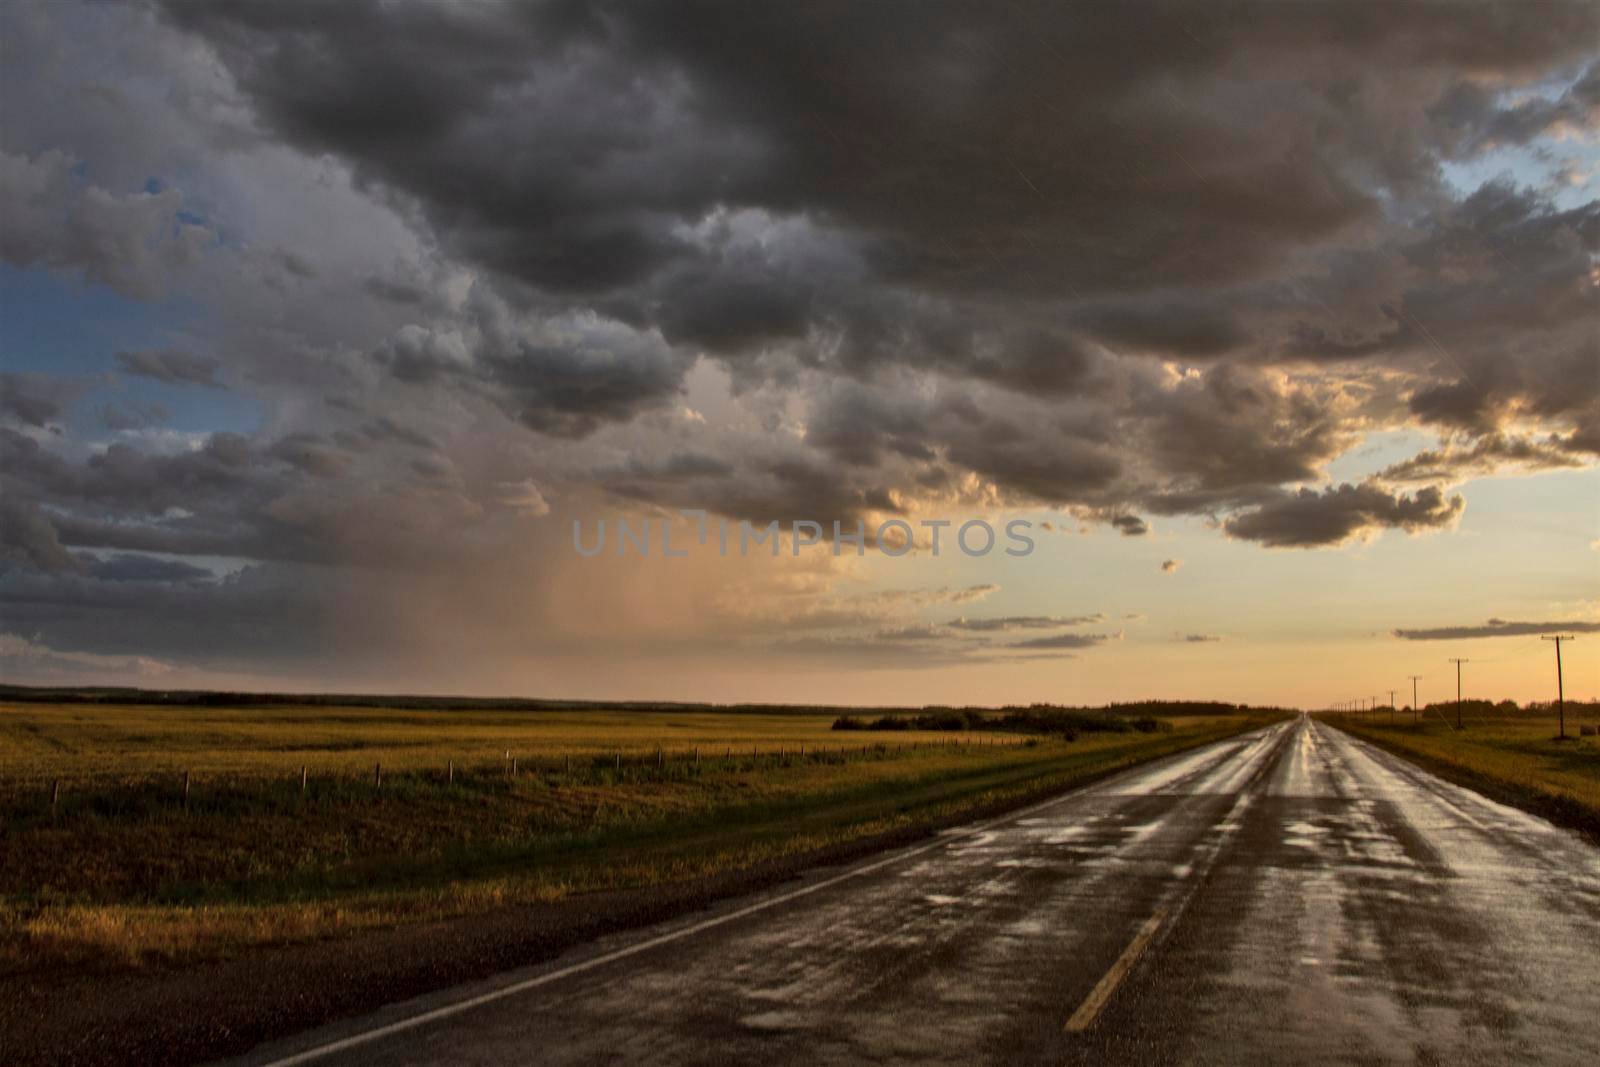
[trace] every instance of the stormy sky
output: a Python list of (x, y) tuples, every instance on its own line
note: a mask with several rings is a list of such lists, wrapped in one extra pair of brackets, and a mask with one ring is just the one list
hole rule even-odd
[[(22, 681), (733, 699), (1065, 701), (1176, 695), (1305, 702), (1339, 699), (1355, 662), (1381, 689), (1471, 640), (1494, 695), (1546, 699), (1545, 626), (1593, 633), (1600, 614), (1600, 9), (1591, 4), (528, 3), (36, 2), (0, 8), (0, 677)], [(1026, 559), (933, 555), (928, 543), (895, 560), (816, 548), (757, 558), (584, 559), (572, 550), (572, 521), (670, 519), (692, 540), (685, 507), (734, 521), (1030, 520), (1040, 549)], [(1595, 696), (1600, 670), (1576, 643), (1567, 692)]]

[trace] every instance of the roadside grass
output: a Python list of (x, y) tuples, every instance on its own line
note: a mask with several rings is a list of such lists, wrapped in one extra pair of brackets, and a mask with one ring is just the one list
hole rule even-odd
[[(34, 769), (10, 752), (0, 784), (0, 969), (18, 974), (147, 966), (228, 957), (261, 946), (344, 936), (364, 930), (465, 915), (603, 889), (635, 888), (713, 875), (892, 831), (931, 827), (1054, 792), (1136, 763), (1265, 724), (1273, 715), (1177, 717), (1170, 732), (1094, 734), (1072, 742), (1001, 737), (899, 734), (887, 745), (828, 733), (831, 716), (643, 712), (387, 713), (382, 709), (235, 710), (102, 707), (0, 709), (0, 733), (32, 737)], [(39, 786), (50, 777), (70, 775), (72, 787), (52, 822)], [(335, 740), (341, 747), (310, 779), (302, 800), (297, 768)], [(185, 808), (172, 775), (180, 768), (200, 768)], [(532, 753), (513, 778), (504, 772), (507, 746)], [(450, 753), (480, 753), (481, 763), (463, 758), (451, 783), (442, 771)], [(391, 769), (374, 785), (369, 767), (378, 751)]]
[(1341, 716), (1326, 716), (1327, 722), (1414, 762), (1446, 778), (1600, 839), (1600, 736), (1581, 737), (1573, 714), (1567, 716), (1568, 741), (1557, 741), (1557, 716), (1524, 714), (1468, 717), (1459, 731), (1437, 717), (1413, 726), (1402, 712), (1393, 726), (1381, 719), (1361, 721)]

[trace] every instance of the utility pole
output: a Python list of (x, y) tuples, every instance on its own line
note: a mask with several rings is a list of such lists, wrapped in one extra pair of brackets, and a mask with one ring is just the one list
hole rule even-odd
[(1462, 710), (1461, 689), (1461, 665), (1469, 660), (1461, 658), (1450, 658), (1450, 661), (1455, 663), (1456, 667), (1457, 681), (1457, 721), (1456, 726), (1457, 730), (1462, 729), (1462, 723), (1461, 714)]
[(1390, 717), (1390, 723), (1392, 726), (1394, 722), (1395, 706), (1395, 691), (1391, 690), (1389, 691), (1390, 701), (1389, 705)]
[(1417, 682), (1421, 676), (1408, 676), (1413, 683), (1413, 701), (1412, 705), (1413, 715), (1413, 726), (1417, 724), (1419, 711), (1418, 707), (1417, 688)]
[(1558, 680), (1558, 713), (1560, 717), (1560, 737), (1565, 740), (1564, 721), (1564, 690), (1562, 678), (1560, 647), (1563, 640), (1570, 641), (1575, 639), (1573, 635), (1553, 635), (1549, 636), (1542, 636), (1541, 639), (1553, 641), (1555, 645)]

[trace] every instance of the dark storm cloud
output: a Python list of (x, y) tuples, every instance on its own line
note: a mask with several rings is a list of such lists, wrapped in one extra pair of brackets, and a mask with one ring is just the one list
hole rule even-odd
[(1491, 619), (1484, 625), (1451, 626), (1425, 629), (1394, 629), (1392, 635), (1405, 640), (1420, 641), (1456, 640), (1504, 636), (1525, 636), (1573, 632), (1582, 633), (1600, 633), (1600, 622), (1588, 621), (1546, 622), (1522, 622)]
[[(696, 351), (712, 352), (742, 385), (816, 372), (827, 383), (807, 420), (807, 444), (841, 463), (885, 472), (845, 476), (833, 506), (891, 489), (915, 495), (970, 470), (1007, 497), (1107, 510), (1137, 502), (1159, 514), (1220, 513), (1270, 504), (1285, 485), (1311, 483), (1355, 438), (1343, 399), (1261, 369), (1277, 363), (1405, 365), (1414, 416), (1475, 434), (1492, 433), (1512, 412), (1533, 410), (1571, 430), (1600, 411), (1583, 283), (1596, 242), (1595, 206), (1559, 212), (1530, 191), (1491, 186), (1458, 204), (1440, 183), (1440, 162), (1594, 123), (1593, 8), (1554, 4), (1529, 21), (1496, 4), (1375, 11), (1342, 3), (1197, 11), (1171, 5), (1013, 5), (998, 11), (962, 4), (814, 6), (564, 4), (218, 5), (170, 0), (170, 21), (210, 41), (274, 135), (348, 163), (365, 186), (405, 207), (448, 252), (486, 271), (464, 309), (404, 328), (372, 350), (379, 367), (420, 389), (464, 388), (542, 435), (578, 439), (670, 404)], [(890, 367), (1042, 400), (1097, 402), (1098, 424), (1013, 418), (1000, 394), (969, 401), (971, 417), (881, 388)], [(710, 504), (771, 514), (811, 480), (722, 456), (739, 469)], [(1206, 371), (1159, 386), (1126, 364), (1142, 357), (1206, 361)], [(1572, 84), (1556, 96), (1518, 99), (1468, 87), (1548, 78), (1566, 70)], [(365, 290), (399, 307), (423, 308), (425, 287), (369, 274)], [(623, 495), (663, 501), (671, 489), (640, 475), (619, 480)]]
[(209, 579), (213, 576), (210, 571), (178, 560), (128, 553), (116, 553), (101, 559), (91, 559), (86, 562), (85, 569), (90, 577), (106, 581), (133, 582), (180, 582)]
[(372, 358), (401, 381), (421, 387), (452, 385), (483, 394), (526, 427), (554, 437), (582, 438), (606, 423), (625, 421), (680, 394), (690, 358), (671, 348), (655, 330), (636, 330), (620, 322), (581, 312), (537, 320), (522, 317), (492, 294), (475, 291), (462, 321), (440, 330), (409, 325), (372, 351)]
[(1191, 298), (1160, 296), (1147, 299), (1092, 305), (1074, 313), (1074, 323), (1109, 346), (1198, 359), (1222, 355), (1244, 347), (1250, 339), (1249, 331), (1234, 311), (1221, 302), (1205, 302)]
[(217, 359), (174, 349), (117, 352), (115, 358), (125, 373), (170, 384), (190, 384), (218, 388), (222, 387), (216, 376), (221, 364)]
[[(1340, 3), (1205, 14), (1177, 6), (1019, 5), (1000, 12), (964, 4), (829, 6), (673, 5), (218, 5), (170, 0), (171, 18), (213, 42), (271, 127), (292, 142), (351, 161), (362, 178), (405, 194), (458, 253), (537, 291), (592, 299), (681, 340), (725, 352), (842, 327), (856, 351), (874, 348), (866, 322), (906, 321), (881, 312), (904, 291), (981, 299), (956, 319), (990, 324), (1018, 301), (1104, 295), (1072, 317), (1078, 330), (1113, 344), (1213, 355), (1242, 345), (1249, 330), (1228, 307), (1169, 291), (1261, 277), (1297, 249), (1377, 219), (1379, 200), (1365, 175), (1410, 194), (1436, 181), (1434, 152), (1476, 150), (1429, 119), (1430, 106), (1476, 128), (1512, 120), (1517, 111), (1485, 98), (1464, 119), (1446, 98), (1460, 83), (1452, 69), (1526, 74), (1581, 57), (1597, 21), (1586, 5), (1553, 6), (1520, 23), (1499, 6), (1413, 7), (1384, 14)], [(807, 255), (747, 241), (728, 213), (818, 220)], [(860, 250), (873, 292), (831, 290), (818, 266), (841, 261), (835, 244)], [(1055, 385), (1062, 359), (1043, 359), (1016, 378)], [(1581, 122), (1585, 80), (1561, 113)], [(970, 365), (978, 375), (1007, 373), (1003, 359)]]
[[(1375, 530), (1447, 527), (1464, 505), (1438, 488), (1480, 469), (1590, 464), (1600, 452), (1600, 385), (1591, 270), (1600, 246), (1600, 207), (1498, 182), (1463, 196), (1443, 178), (1496, 146), (1556, 147), (1551, 138), (1595, 129), (1594, 5), (1506, 5), (832, 4), (150, 1), (150, 9), (108, 5), (76, 23), (68, 4), (7, 5), (9, 118), (0, 133), (0, 258), (153, 301), (173, 290), (202, 310), (191, 351), (141, 348), (116, 356), (122, 372), (170, 385), (234, 386), (262, 405), (262, 431), (201, 439), (132, 433), (159, 420), (123, 397), (98, 409), (115, 444), (46, 440), (80, 395), (63, 378), (12, 376), (0, 391), (0, 495), (8, 625), (42, 629), (50, 646), (120, 656), (147, 627), (161, 652), (247, 650), (255, 627), (273, 629), (272, 650), (316, 647), (329, 603), (373, 596), (352, 574), (401, 564), (438, 580), (506, 513), (543, 514), (574, 489), (763, 522), (1043, 502), (1136, 535), (1149, 515), (1210, 515), (1232, 536), (1271, 545), (1331, 545)], [(1304, 491), (1367, 432), (1422, 422), (1447, 440), (1362, 485)], [(244, 571), (210, 582), (160, 565), (171, 554), (251, 561)], [(129, 44), (56, 69), (76, 37), (120, 25)], [(720, 372), (732, 385), (691, 424), (678, 410)], [(1020, 617), (950, 626), (959, 632), (1047, 630)], [(1072, 648), (1099, 635), (1066, 634), (1017, 648)]]
[(83, 564), (63, 547), (53, 524), (35, 505), (8, 494), (0, 502), (0, 574), (18, 565), (46, 573), (70, 572), (81, 569)]
[(1150, 445), (1165, 469), (1193, 489), (1238, 494), (1241, 490), (1316, 479), (1320, 467), (1350, 444), (1349, 433), (1328, 400), (1307, 388), (1283, 385), (1261, 370), (1224, 364), (1213, 368), (1202, 377), (1185, 379), (1170, 390), (1150, 393), (1140, 401), (1139, 418), (1145, 422), (1151, 437)]
[(356, 459), (316, 435), (298, 433), (263, 442), (234, 433), (213, 433), (194, 449), (170, 454), (151, 453), (118, 441), (75, 462), (24, 435), (0, 426), (0, 493), (9, 505), (5, 542), (41, 570), (80, 569), (76, 561), (63, 560), (56, 547), (310, 563), (358, 563), (368, 567), (441, 564), (465, 547), (443, 534), (460, 531), (462, 518), (478, 514), (479, 506), (432, 486), (354, 475)]
[(49, 375), (5, 372), (0, 374), (0, 414), (16, 420), (27, 426), (42, 427), (57, 421), (69, 406), (93, 385), (85, 379), (56, 377)]
[(283, 437), (269, 449), (267, 454), (314, 476), (325, 478), (339, 477), (349, 470), (353, 462), (350, 456), (329, 445), (314, 434), (298, 433)]
[(263, 666), (286, 660), (297, 661), (320, 654), (330, 637), (331, 605), (349, 582), (349, 576), (277, 565), (251, 567), (214, 581), (190, 580), (174, 572), (160, 578), (140, 564), (140, 576), (104, 577), (82, 574), (48, 576), (24, 571), (0, 573), (0, 603), (8, 632), (29, 634), (44, 645), (97, 655), (147, 655), (224, 667), (246, 663)]
[(654, 481), (679, 481), (697, 478), (720, 478), (735, 474), (735, 468), (729, 463), (708, 454), (694, 451), (679, 451), (658, 459), (632, 457), (622, 466), (604, 468), (596, 472), (596, 477), (604, 484), (626, 483), (633, 480)]
[(1452, 148), (1459, 153), (1525, 144), (1547, 133), (1591, 127), (1600, 108), (1600, 64), (1591, 64), (1577, 80), (1557, 98), (1536, 97), (1507, 105), (1493, 89), (1478, 82), (1464, 81), (1451, 88), (1429, 111), (1440, 132), (1454, 141)]
[(379, 298), (401, 305), (421, 305), (427, 298), (427, 292), (421, 286), (409, 283), (376, 277), (369, 277), (363, 281), (363, 288), (369, 293)]
[(402, 425), (392, 418), (385, 415), (363, 425), (360, 429), (360, 433), (370, 440), (376, 442), (394, 442), (426, 450), (438, 448), (436, 442), (426, 434), (413, 427)]
[(1425, 421), (1476, 434), (1494, 432), (1516, 410), (1567, 422), (1593, 417), (1600, 404), (1600, 337), (1593, 328), (1593, 262), (1600, 249), (1600, 202), (1560, 212), (1529, 191), (1491, 183), (1436, 218), (1426, 239), (1403, 248), (1406, 268), (1416, 275), (1398, 312), (1423, 340), (1437, 360), (1443, 380), (1417, 388), (1408, 401), (1412, 412)]
[(940, 456), (991, 481), (1017, 497), (1050, 503), (1097, 503), (1114, 488), (1124, 467), (1115, 447), (1112, 428), (1102, 420), (1066, 422), (1048, 408), (1013, 405), (1008, 411), (1001, 401), (985, 397), (982, 405), (967, 391), (910, 394), (894, 385), (871, 387), (848, 381), (825, 390), (816, 401), (805, 440), (841, 463), (867, 467), (886, 459), (926, 463)]
[(216, 236), (210, 229), (186, 215), (183, 195), (174, 190), (120, 194), (95, 185), (84, 176), (82, 162), (54, 148), (32, 157), (0, 149), (0, 202), (6, 203), (6, 222), (0, 229), (0, 260), (21, 268), (37, 267), (103, 284), (133, 299), (155, 299), (163, 294), (174, 271), (193, 263)]
[[(275, 557), (327, 553), (327, 547), (314, 548), (287, 524), (272, 517), (273, 502), (290, 494), (295, 482), (245, 437), (224, 433), (213, 434), (196, 450), (169, 455), (152, 454), (117, 442), (77, 463), (64, 458), (26, 436), (0, 428), (0, 489), (9, 501), (29, 511), (27, 543), (38, 545), (45, 529), (49, 540), (77, 547), (160, 553)], [(62, 569), (58, 558), (41, 570)], [(28, 554), (45, 563), (50, 559), (34, 550)]]
[(160, 403), (142, 404), (131, 402), (109, 402), (98, 408), (97, 415), (102, 426), (113, 431), (140, 430), (165, 423), (171, 419), (171, 411)]
[(1357, 535), (1380, 528), (1395, 527), (1411, 532), (1449, 525), (1460, 516), (1465, 503), (1459, 495), (1446, 498), (1437, 487), (1426, 487), (1411, 495), (1393, 495), (1372, 482), (1359, 485), (1346, 484), (1320, 491), (1307, 489), (1285, 494), (1261, 507), (1238, 514), (1224, 524), (1225, 532), (1237, 539), (1255, 541), (1271, 547), (1316, 547), (1339, 544)]
[[(831, 537), (831, 522), (839, 521), (843, 532), (853, 533), (857, 521), (864, 523), (868, 510), (899, 511), (880, 488), (842, 476), (838, 469), (799, 456), (784, 456), (746, 467), (733, 477), (697, 480), (693, 495), (676, 495), (677, 478), (653, 486), (632, 482), (626, 495), (652, 502), (702, 508), (716, 514), (746, 519), (757, 525), (776, 521), (783, 524), (802, 518), (823, 523), (825, 532)], [(623, 485), (611, 485), (612, 492), (622, 491)]]

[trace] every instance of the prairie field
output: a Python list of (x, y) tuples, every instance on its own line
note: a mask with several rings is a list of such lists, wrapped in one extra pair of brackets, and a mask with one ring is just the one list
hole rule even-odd
[(1556, 713), (1468, 714), (1457, 731), (1450, 709), (1431, 706), (1415, 725), (1408, 711), (1397, 712), (1392, 723), (1384, 713), (1362, 718), (1337, 715), (1327, 717), (1331, 723), (1451, 779), (1595, 836), (1600, 834), (1600, 735), (1580, 736), (1580, 726), (1597, 724), (1593, 705), (1569, 708), (1566, 719), (1567, 740), (1559, 740)]
[(845, 842), (992, 810), (1272, 720), (1273, 713), (1177, 716), (1134, 729), (1125, 717), (1105, 715), (1106, 728), (1069, 739), (982, 731), (839, 731), (832, 711), (418, 709), (339, 706), (226, 707), (13, 703), (0, 705), (0, 967), (29, 972), (135, 967), (225, 957), (259, 946), (328, 938), (396, 924), (452, 917), (594, 890), (630, 888), (708, 876)]
[[(831, 713), (602, 710), (420, 710), (379, 707), (280, 706), (204, 707), (174, 705), (0, 704), (0, 777), (9, 782), (41, 782), (60, 777), (91, 783), (189, 773), (238, 779), (296, 776), (304, 765), (312, 775), (370, 773), (375, 763), (394, 770), (444, 769), (450, 759), (462, 764), (503, 762), (509, 750), (522, 763), (620, 755), (635, 759), (663, 750), (674, 755), (733, 747), (762, 754), (840, 740)], [(932, 741), (934, 734), (912, 732), (894, 737), (895, 744)]]

